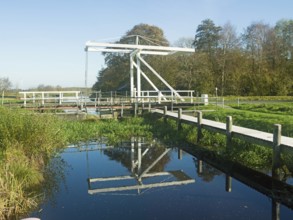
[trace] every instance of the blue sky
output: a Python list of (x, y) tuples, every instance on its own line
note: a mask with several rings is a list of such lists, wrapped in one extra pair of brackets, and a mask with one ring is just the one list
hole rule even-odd
[[(8, 77), (13, 84), (13, 88), (27, 89), (41, 84), (57, 86), (85, 86), (85, 56), (84, 47), (86, 41), (91, 40), (106, 42), (117, 40), (136, 24), (144, 23), (157, 26), (163, 29), (166, 37), (171, 44), (183, 37), (194, 37), (198, 25), (205, 19), (209, 18), (213, 20), (216, 25), (223, 25), (228, 21), (237, 28), (239, 34), (253, 22), (261, 21), (274, 26), (279, 19), (293, 19), (293, 0), (287, 0), (168, 0), (35, 0), (0, 0), (0, 77)], [(92, 86), (95, 82), (97, 73), (103, 65), (103, 57), (97, 53), (90, 53), (89, 60), (88, 85)]]

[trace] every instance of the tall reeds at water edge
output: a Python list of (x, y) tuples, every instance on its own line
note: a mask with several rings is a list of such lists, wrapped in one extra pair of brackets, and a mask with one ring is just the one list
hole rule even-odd
[(114, 120), (97, 120), (93, 117), (83, 121), (68, 121), (61, 119), (49, 114), (36, 114), (21, 110), (12, 110), (4, 108), (0, 108), (0, 219), (18, 219), (19, 216), (38, 206), (43, 199), (41, 189), (44, 178), (45, 167), (53, 156), (69, 144), (89, 141), (105, 137), (111, 145), (117, 143), (123, 140), (128, 140), (134, 136), (138, 136), (151, 137), (150, 126), (143, 123), (143, 118), (127, 118), (120, 121)]
[(63, 134), (62, 127), (62, 122), (53, 116), (47, 115), (34, 114), (20, 110), (11, 110), (4, 108), (0, 108), (0, 219), (8, 218), (19, 215), (36, 206), (40, 197), (37, 189), (43, 180), (43, 170), (44, 166), (52, 155), (66, 143), (66, 135)]

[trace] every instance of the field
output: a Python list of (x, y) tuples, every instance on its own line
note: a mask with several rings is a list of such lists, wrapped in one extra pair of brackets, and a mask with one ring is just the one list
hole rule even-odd
[(282, 135), (293, 137), (293, 97), (243, 97), (239, 98), (233, 97), (225, 97), (224, 104), (222, 99), (218, 99), (217, 103), (213, 98), (211, 104), (204, 106), (195, 106), (189, 110), (195, 110), (202, 111), (204, 118), (213, 120), (218, 121), (225, 122), (227, 116), (232, 116), (233, 120), (233, 124), (266, 132), (272, 132), (274, 124), (282, 124)]

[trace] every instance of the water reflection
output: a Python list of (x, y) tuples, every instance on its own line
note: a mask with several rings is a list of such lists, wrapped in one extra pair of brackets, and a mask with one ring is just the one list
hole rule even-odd
[[(204, 181), (209, 182), (217, 175), (222, 175), (220, 174), (225, 173), (225, 188), (227, 192), (232, 192), (232, 177), (240, 181), (250, 187), (267, 196), (271, 198), (272, 202), (272, 219), (280, 219), (280, 204), (283, 204), (289, 208), (293, 209), (293, 189), (292, 185), (287, 184), (286, 181), (281, 181), (281, 177), (279, 173), (273, 172), (272, 178), (264, 174), (242, 166), (238, 164), (233, 164), (226, 161), (222, 163), (211, 156), (202, 152), (195, 151), (189, 148), (185, 148), (186, 151), (192, 154), (197, 157), (192, 159), (196, 165), (198, 176), (202, 177)], [(203, 160), (197, 158), (203, 158), (208, 163), (204, 163)]]
[[(164, 166), (171, 160), (168, 154), (171, 150), (170, 148), (166, 148), (161, 145), (149, 144), (145, 144), (142, 138), (132, 138), (131, 145), (120, 146), (110, 150), (105, 150), (104, 152), (110, 159), (118, 161), (132, 173), (127, 175), (104, 177), (92, 177), (88, 179), (88, 184), (89, 188), (88, 193), (93, 194), (109, 192), (127, 191), (132, 190), (137, 190), (137, 194), (141, 194), (144, 189), (188, 184), (196, 182), (194, 180), (181, 170), (164, 171)], [(135, 180), (135, 184), (131, 181), (125, 183), (125, 180)], [(107, 182), (103, 185), (97, 185), (97, 183), (103, 183)], [(119, 185), (117, 186), (111, 186), (113, 185)]]
[(58, 186), (52, 187), (50, 193), (54, 194), (54, 204), (50, 201), (44, 203), (40, 208), (40, 212), (32, 213), (32, 216), (41, 218), (42, 220), (49, 219), (133, 219), (138, 217), (142, 219), (268, 219), (292, 219), (293, 187), (279, 181), (273, 181), (270, 177), (241, 168), (234, 164), (218, 161), (215, 157), (194, 152), (194, 148), (169, 148), (156, 141), (146, 144), (143, 139), (134, 138), (130, 141), (121, 143), (117, 146), (107, 146), (102, 143), (94, 143), (82, 146), (78, 148), (73, 147), (66, 150), (59, 158), (62, 162), (63, 171), (58, 170), (60, 178), (52, 182)]

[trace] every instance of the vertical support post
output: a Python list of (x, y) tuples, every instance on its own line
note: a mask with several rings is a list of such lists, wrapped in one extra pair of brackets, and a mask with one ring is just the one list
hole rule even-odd
[(226, 180), (225, 183), (225, 188), (226, 192), (231, 192), (232, 190), (232, 180), (231, 176), (230, 176), (226, 174), (225, 179)]
[(232, 146), (231, 147), (232, 143), (232, 118), (231, 116), (227, 116), (226, 119), (226, 148), (227, 150), (231, 148)]
[(202, 162), (203, 164), (202, 160), (197, 160), (197, 172), (198, 174), (202, 174), (203, 171), (202, 164), (203, 166)]
[(130, 98), (134, 97), (135, 93), (134, 95), (134, 84), (133, 69), (133, 61), (134, 63), (133, 58), (133, 57), (134, 56), (130, 55)]
[(34, 91), (32, 95), (33, 99), (33, 103), (35, 104), (35, 95)]
[(133, 88), (133, 97), (131, 101), (131, 103), (133, 103), (137, 101), (137, 93), (136, 88)]
[(115, 119), (115, 113), (113, 107), (111, 105), (111, 110), (112, 118)]
[(182, 114), (182, 110), (180, 107), (178, 110), (178, 119), (177, 120), (178, 130), (181, 130), (182, 129), (181, 122)]
[(141, 140), (140, 139), (136, 140), (138, 141), (137, 145), (138, 143), (138, 174), (141, 174), (141, 164), (142, 160), (141, 147)]
[(134, 156), (134, 137), (132, 137), (131, 140), (131, 171), (133, 174), (134, 170), (134, 163), (135, 165)]
[(164, 106), (164, 123), (168, 122), (167, 121), (167, 106)]
[(124, 103), (122, 103), (121, 110), (121, 118), (123, 118), (124, 110)]
[(111, 90), (110, 95), (110, 103), (112, 106), (113, 102), (113, 92)]
[(137, 53), (137, 96), (140, 97), (141, 95), (141, 65), (139, 57), (140, 55), (141, 54)]
[(203, 112), (199, 111), (197, 113), (197, 143), (199, 143), (201, 138), (202, 138), (202, 125), (201, 127), (202, 121), (202, 113)]
[(88, 52), (86, 49), (85, 62), (85, 88), (87, 88), (87, 84), (88, 72)]
[(190, 92), (191, 103), (193, 103), (194, 102), (193, 97), (193, 91)]
[(281, 151), (280, 147), (281, 143), (281, 126), (280, 124), (276, 124), (274, 125), (273, 142), (273, 159), (272, 170), (273, 178), (278, 178), (279, 176), (279, 170), (281, 163), (281, 159), (280, 155)]
[(41, 93), (42, 97), (42, 98), (41, 102), (43, 106), (44, 104), (44, 92)]
[(62, 94), (63, 93), (59, 92), (59, 105), (63, 104), (62, 103)]
[(178, 148), (178, 159), (181, 160), (182, 160), (182, 149)]
[(151, 110), (151, 103), (149, 101), (148, 106), (148, 112), (152, 111)]
[(272, 200), (272, 220), (280, 220), (280, 203), (276, 202), (273, 198)]
[(137, 100), (134, 104), (134, 116), (137, 116), (138, 109), (138, 105)]
[(160, 91), (158, 91), (158, 103), (161, 104), (161, 102), (162, 92)]
[(26, 107), (26, 93), (24, 91), (23, 95), (24, 93), (24, 107)]

